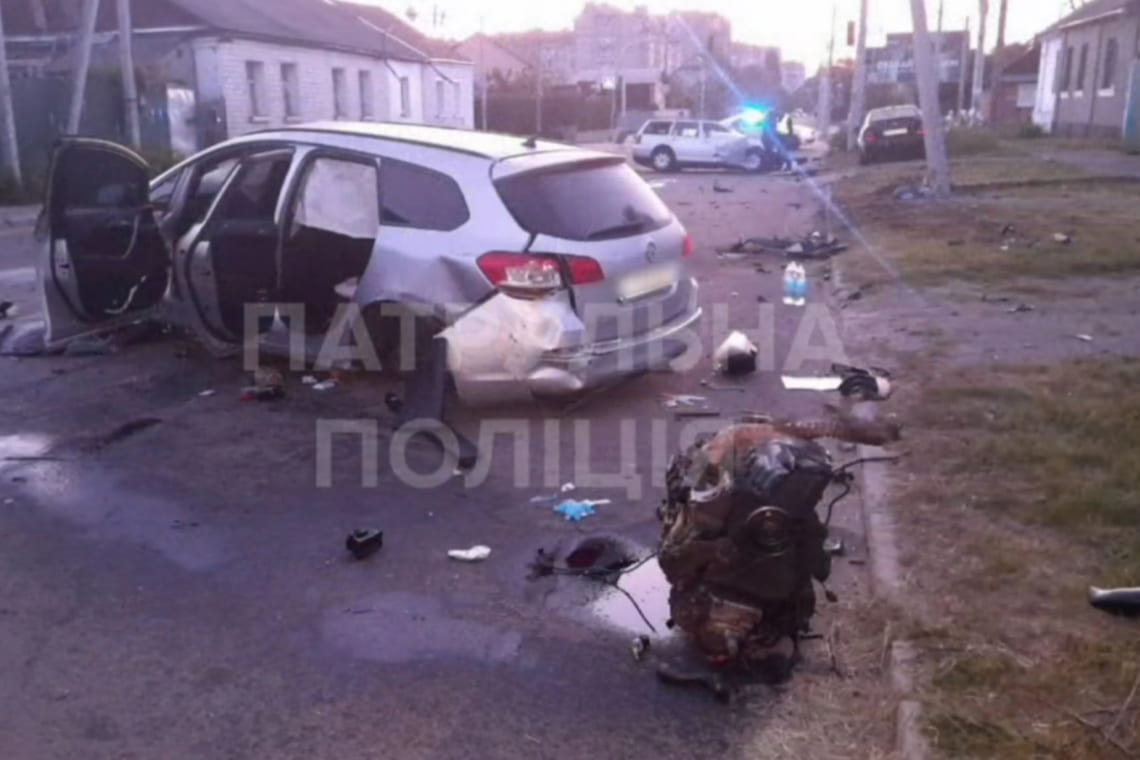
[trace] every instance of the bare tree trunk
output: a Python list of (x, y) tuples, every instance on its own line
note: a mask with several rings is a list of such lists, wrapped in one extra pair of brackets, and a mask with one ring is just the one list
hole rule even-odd
[(856, 46), (856, 64), (853, 77), (852, 94), (847, 126), (847, 151), (855, 150), (858, 132), (865, 114), (867, 73), (866, 66), (866, 46), (868, 15), (868, 0), (861, 0), (859, 25)]
[(4, 38), (3, 22), (0, 17), (0, 115), (4, 121), (0, 125), (2, 129), (0, 147), (0, 156), (3, 160), (3, 164), (11, 176), (21, 186), (23, 182), (16, 131), (12, 90)]
[(117, 11), (119, 27), (119, 45), (124, 97), (124, 105), (130, 143), (137, 151), (142, 145), (138, 105), (138, 95), (134, 68), (133, 47), (133, 29), (131, 17), (130, 0), (117, 0)]
[(67, 133), (73, 135), (79, 132), (84, 105), (87, 78), (90, 62), (92, 46), (99, 4), (99, 0), (85, 0), (82, 23), (78, 43), (78, 59), (75, 72), (69, 116), (67, 127)]
[(914, 34), (914, 51), (920, 104), (923, 112), (924, 132), (924, 142), (927, 159), (929, 183), (935, 197), (943, 197), (950, 194), (950, 173), (946, 148), (945, 135), (938, 94), (938, 82), (934, 59), (934, 53), (928, 30), (924, 0), (911, 0)]
[(983, 100), (985, 67), (986, 57), (985, 53), (986, 33), (986, 26), (989, 7), (989, 0), (979, 0), (979, 21), (977, 50), (975, 56), (972, 95), (972, 108), (976, 113), (984, 115), (984, 107)]

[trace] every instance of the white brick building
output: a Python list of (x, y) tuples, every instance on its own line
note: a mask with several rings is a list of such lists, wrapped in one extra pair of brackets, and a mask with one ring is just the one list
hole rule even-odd
[[(196, 103), (197, 147), (256, 130), (310, 121), (328, 120), (395, 121), (468, 128), (474, 125), (473, 63), (461, 60), (445, 45), (426, 38), (379, 7), (338, 0), (131, 0), (136, 37), (136, 64), (149, 82), (179, 87), (192, 93)], [(30, 20), (12, 12), (7, 1), (2, 8), (9, 49), (24, 47), (28, 51), (67, 49), (73, 36), (66, 16), (48, 17), (48, 28), (27, 28)], [(114, 58), (112, 48), (117, 47), (115, 2), (101, 2), (96, 41), (104, 58)]]

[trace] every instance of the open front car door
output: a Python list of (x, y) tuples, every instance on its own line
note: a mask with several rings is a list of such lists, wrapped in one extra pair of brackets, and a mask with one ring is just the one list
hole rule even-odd
[(60, 142), (52, 161), (43, 215), (38, 232), (40, 244), (40, 283), (47, 323), (45, 339), (48, 348), (57, 347), (79, 336), (137, 321), (150, 316), (161, 304), (167, 290), (171, 259), (149, 203), (149, 167), (145, 161), (128, 149), (100, 140), (69, 138)]

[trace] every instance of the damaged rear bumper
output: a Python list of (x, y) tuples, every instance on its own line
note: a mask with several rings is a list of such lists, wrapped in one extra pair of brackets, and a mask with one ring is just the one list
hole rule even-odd
[(605, 342), (581, 343), (586, 330), (568, 300), (561, 297), (530, 302), (497, 296), (460, 319), (442, 334), (448, 339), (449, 365), (459, 398), (466, 404), (475, 405), (567, 397), (648, 371), (665, 368), (697, 341), (694, 329), (702, 316), (695, 289), (691, 304), (679, 316), (644, 333)]

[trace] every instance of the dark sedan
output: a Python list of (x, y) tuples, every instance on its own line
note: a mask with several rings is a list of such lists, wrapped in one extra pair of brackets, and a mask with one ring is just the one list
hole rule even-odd
[(925, 156), (923, 123), (921, 112), (915, 105), (899, 105), (869, 110), (858, 137), (858, 145), (860, 152), (860, 163), (866, 164), (885, 159), (906, 159), (921, 158)]

